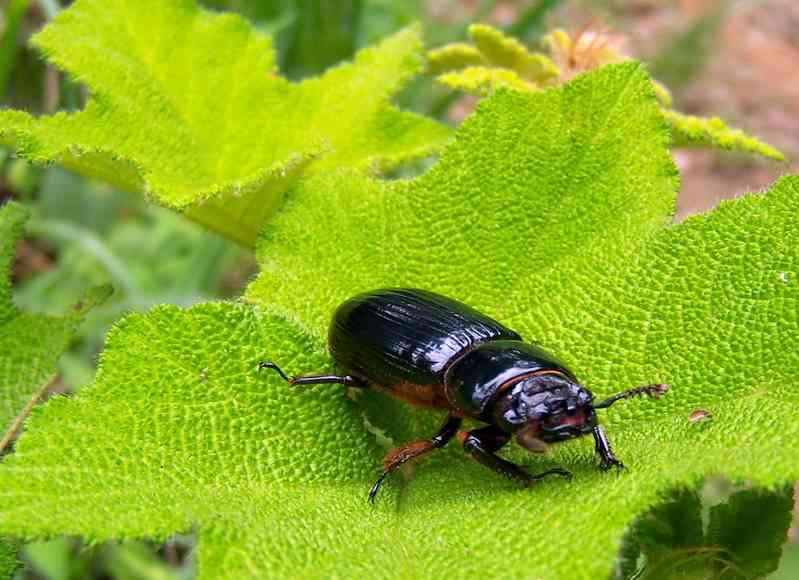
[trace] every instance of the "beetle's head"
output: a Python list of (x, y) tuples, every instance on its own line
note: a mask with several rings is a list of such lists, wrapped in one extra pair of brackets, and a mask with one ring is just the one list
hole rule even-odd
[(562, 441), (590, 433), (597, 423), (596, 415), (591, 404), (593, 397), (591, 392), (564, 375), (558, 373), (533, 375), (514, 384), (501, 396), (494, 406), (494, 418), (498, 425), (510, 433), (515, 433), (518, 442), (524, 447), (533, 452), (544, 452), (548, 444)]

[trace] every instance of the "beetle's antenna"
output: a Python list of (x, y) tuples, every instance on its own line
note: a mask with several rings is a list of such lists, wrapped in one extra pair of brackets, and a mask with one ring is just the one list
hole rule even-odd
[(623, 391), (612, 396), (596, 404), (592, 405), (594, 409), (607, 408), (619, 400), (629, 398), (646, 394), (647, 395), (654, 398), (659, 398), (668, 391), (669, 387), (667, 384), (652, 384)]
[(270, 369), (274, 370), (287, 382), (291, 384), (292, 382), (292, 378), (285, 374), (279, 366), (275, 363), (271, 361), (261, 361), (258, 366), (259, 371), (263, 369)]

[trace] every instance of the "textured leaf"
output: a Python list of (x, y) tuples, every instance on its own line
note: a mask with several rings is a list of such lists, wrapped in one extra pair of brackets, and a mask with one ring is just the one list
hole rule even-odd
[[(263, 272), (247, 292), (250, 300), (286, 315), (294, 312), (316, 337), (325, 337), (330, 315), (342, 298), (374, 287), (399, 283), (444, 288), (455, 297), (504, 317), (519, 311), (509, 295), (532, 272), (557, 265), (561, 259), (591, 252), (593, 242), (602, 245), (640, 238), (669, 221), (677, 185), (676, 170), (666, 150), (667, 137), (644, 72), (635, 64), (605, 68), (555, 90), (533, 93), (505, 91), (481, 103), (477, 114), (463, 122), (454, 144), (443, 153), (439, 162), (426, 174), (415, 180), (383, 183), (343, 172), (308, 185), (288, 200), (278, 226), (267, 228), (257, 251)], [(330, 203), (314, 205), (307, 201), (319, 190), (329, 191)], [(335, 253), (319, 240), (337, 230)], [(457, 257), (472, 254), (476, 262), (467, 270)], [(298, 279), (314, 270), (323, 284)], [(308, 224), (318, 224), (315, 236), (308, 229)]]
[(671, 126), (675, 146), (709, 146), (721, 149), (743, 151), (758, 154), (779, 161), (784, 161), (785, 157), (780, 151), (739, 130), (730, 128), (720, 118), (704, 118), (681, 114), (674, 111), (664, 110), (664, 115)]
[(450, 72), (439, 75), (438, 82), (454, 90), (460, 90), (473, 95), (487, 96), (497, 89), (507, 88), (525, 91), (535, 90), (537, 87), (522, 79), (515, 71), (485, 67), (468, 67), (462, 70)]
[(101, 179), (125, 189), (144, 192), (163, 205), (187, 212), (190, 217), (241, 243), (252, 244), (261, 224), (274, 210), (283, 191), (306, 170), (344, 165), (365, 167), (375, 164), (389, 165), (431, 152), (447, 138), (449, 131), (433, 121), (392, 108), (388, 101), (421, 66), (422, 49), (418, 29), (412, 27), (357, 55), (355, 62), (334, 68), (321, 77), (294, 84), (276, 75), (271, 39), (250, 26), (243, 18), (231, 14), (221, 15), (199, 10), (191, 0), (148, 0), (137, 3), (135, 11), (125, 0), (79, 0), (57, 17), (33, 39), (48, 60), (90, 87), (93, 97), (83, 112), (37, 118), (16, 111), (0, 112), (0, 137), (13, 143), (22, 154), (37, 162), (56, 162), (76, 172)]
[[(799, 203), (799, 178), (784, 179), (766, 194), (721, 204), (716, 211), (667, 228), (676, 185), (674, 168), (667, 154), (668, 135), (647, 78), (636, 65), (604, 67), (560, 88), (533, 94), (502, 92), (483, 102), (433, 169), (416, 180), (382, 183), (348, 171), (315, 177), (298, 188), (258, 244), (264, 272), (247, 294), (263, 308), (221, 303), (181, 310), (162, 306), (148, 314), (128, 317), (111, 333), (96, 382), (72, 400), (55, 399), (34, 415), (17, 451), (0, 469), (0, 531), (28, 537), (70, 532), (96, 539), (139, 536), (158, 537), (197, 526), (200, 577), (487, 577), (607, 577), (626, 527), (674, 486), (692, 485), (711, 472), (770, 486), (799, 477), (797, 404), (799, 240), (794, 225)], [(559, 463), (575, 472), (575, 482), (550, 481), (523, 491), (451, 449), (418, 468), (400, 497), (395, 477), (376, 506), (366, 504), (366, 490), (379, 469), (379, 452), (355, 405), (337, 386), (292, 389), (272, 374), (257, 375), (257, 360), (272, 357), (292, 373), (330, 369), (323, 340), (332, 307), (354, 292), (389, 284), (422, 286), (468, 301), (563, 357), (598, 395), (654, 379), (669, 382), (673, 389), (663, 401), (636, 401), (615, 407), (601, 418), (628, 470), (618, 475), (598, 471), (590, 439), (574, 441), (539, 459), (512, 448), (507, 454), (539, 469)], [(428, 435), (421, 420), (401, 406), (371, 396), (369, 421), (397, 440)], [(696, 405), (713, 412), (714, 422), (701, 427), (686, 420)]]
[(513, 70), (523, 77), (536, 83), (541, 84), (558, 76), (560, 72), (556, 65), (545, 55), (529, 52), (524, 45), (514, 38), (505, 35), (499, 30), (488, 25), (474, 24), (469, 27), (469, 34), (479, 52), (483, 55), (486, 60), (496, 66)]
[[(5, 460), (0, 486), (0, 527), (23, 537), (51, 534), (55, 530), (94, 538), (142, 536), (161, 537), (197, 524), (200, 530), (200, 570), (205, 577), (241, 577), (254, 557), (262, 567), (267, 554), (282, 555), (262, 569), (297, 570), (291, 566), (314, 566), (331, 557), (322, 553), (309, 559), (307, 553), (288, 549), (294, 537), (304, 537), (310, 513), (329, 517), (330, 524), (314, 523), (318, 542), (332, 537), (341, 517), (366, 518), (361, 487), (345, 482), (368, 480), (376, 458), (356, 406), (338, 389), (311, 389), (298, 393), (271, 377), (255, 373), (257, 362), (268, 352), (279, 352), (292, 366), (321, 367), (325, 359), (291, 324), (271, 316), (263, 316), (244, 305), (218, 303), (198, 306), (186, 311), (166, 306), (124, 319), (110, 334), (95, 385), (83, 389), (74, 401), (57, 397), (35, 413), (16, 453)], [(359, 539), (352, 536), (325, 549), (350, 551)], [(6, 503), (21, 492), (28, 498), (16, 507)], [(280, 517), (288, 517), (280, 534), (272, 527)], [(373, 540), (364, 535), (359, 540), (365, 544)]]
[(486, 65), (486, 62), (479, 50), (472, 46), (464, 43), (451, 43), (440, 48), (431, 50), (427, 54), (427, 65), (426, 72), (429, 74), (439, 74), (451, 70), (456, 70), (472, 66)]

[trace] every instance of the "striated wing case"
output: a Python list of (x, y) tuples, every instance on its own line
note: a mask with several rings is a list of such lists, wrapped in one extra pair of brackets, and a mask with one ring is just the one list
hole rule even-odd
[(342, 370), (374, 385), (390, 389), (400, 385), (432, 386), (441, 384), (446, 367), (456, 356), (477, 343), (494, 340), (522, 340), (518, 334), (485, 315), (462, 303), (431, 292), (414, 289), (382, 289), (358, 295), (340, 305), (334, 315), (328, 339), (331, 356)]

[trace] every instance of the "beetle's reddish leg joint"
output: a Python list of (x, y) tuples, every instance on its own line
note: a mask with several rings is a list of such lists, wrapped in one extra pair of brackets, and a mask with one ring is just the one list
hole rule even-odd
[(390, 451), (384, 459), (384, 471), (371, 488), (368, 496), (369, 502), (373, 503), (383, 481), (388, 475), (402, 465), (415, 458), (445, 446), (456, 434), (462, 422), (462, 417), (449, 415), (441, 428), (431, 439), (415, 441)]

